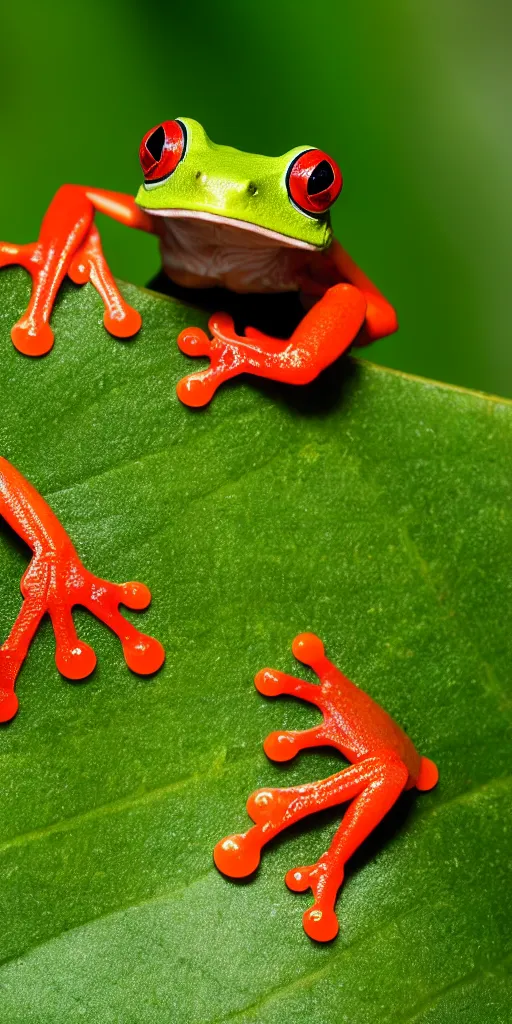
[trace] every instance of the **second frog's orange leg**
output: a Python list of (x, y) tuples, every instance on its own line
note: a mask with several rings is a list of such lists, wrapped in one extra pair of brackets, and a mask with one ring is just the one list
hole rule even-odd
[(82, 284), (90, 280), (102, 297), (105, 307), (104, 323), (108, 331), (116, 337), (125, 338), (134, 335), (141, 326), (140, 314), (125, 302), (113, 279), (104, 257), (98, 232), (93, 224), (95, 211), (103, 212), (124, 224), (151, 232), (153, 228), (151, 218), (136, 206), (133, 198), (124, 194), (65, 184), (56, 193), (44, 217), (37, 242), (26, 245), (18, 245), (0, 242), (0, 267), (18, 264), (28, 270), (32, 277), (32, 293), (27, 309), (11, 332), (12, 341), (17, 349), (26, 355), (39, 356), (49, 351), (53, 344), (53, 333), (49, 321), (58, 290), (67, 273), (75, 283)]
[(48, 612), (56, 635), (56, 665), (63, 676), (75, 680), (83, 679), (93, 671), (97, 660), (94, 651), (77, 636), (72, 617), (72, 609), (76, 604), (85, 607), (114, 631), (120, 639), (127, 664), (135, 673), (148, 674), (158, 671), (164, 660), (164, 650), (157, 640), (139, 631), (119, 613), (119, 605), (138, 610), (147, 607), (151, 599), (150, 590), (143, 584), (135, 582), (115, 584), (95, 576), (85, 568), (64, 528), (42, 497), (20, 472), (5, 459), (0, 457), (0, 514), (32, 550), (33, 556), (21, 582), (23, 605), (8, 638), (0, 647), (0, 722), (8, 721), (16, 714), (18, 703), (14, 690), (17, 676), (42, 617)]
[(312, 703), (322, 711), (324, 722), (316, 728), (301, 732), (276, 732), (267, 737), (264, 747), (269, 758), (281, 761), (294, 757), (299, 750), (324, 744), (336, 747), (353, 765), (324, 780), (300, 786), (256, 790), (248, 800), (247, 810), (255, 825), (245, 833), (228, 836), (215, 847), (214, 858), (219, 870), (232, 877), (245, 877), (258, 867), (262, 847), (288, 826), (317, 811), (351, 801), (328, 851), (310, 866), (293, 869), (286, 874), (286, 884), (296, 892), (312, 888), (314, 903), (303, 917), (305, 931), (312, 938), (322, 942), (333, 939), (338, 932), (335, 904), (347, 861), (388, 812), (405, 788), (429, 789), (437, 783), (437, 769), (432, 762), (420, 756), (407, 736), (382, 708), (348, 679), (326, 658), (321, 640), (311, 634), (302, 634), (294, 641), (293, 650), (297, 658), (311, 666), (320, 678), (321, 686), (316, 686), (274, 670), (266, 669), (256, 675), (256, 687), (266, 696), (289, 694)]

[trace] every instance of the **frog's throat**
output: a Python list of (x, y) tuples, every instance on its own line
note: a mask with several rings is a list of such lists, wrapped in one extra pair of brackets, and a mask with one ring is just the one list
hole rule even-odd
[(239, 219), (212, 213), (182, 208), (153, 209), (141, 207), (144, 211), (151, 216), (186, 219), (193, 218), (230, 226), (268, 238), (284, 246), (312, 251), (319, 251), (326, 248), (326, 244), (318, 245), (312, 244), (258, 225)]

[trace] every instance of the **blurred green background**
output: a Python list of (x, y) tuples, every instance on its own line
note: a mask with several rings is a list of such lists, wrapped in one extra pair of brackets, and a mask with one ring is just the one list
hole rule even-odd
[[(365, 351), (371, 359), (415, 373), (505, 395), (512, 395), (512, 352), (509, 323), (512, 254), (511, 137), (508, 121), (512, 102), (510, 49), (512, 6), (499, 0), (364, 0), (251, 0), (139, 3), (128, 0), (88, 0), (87, 5), (27, 1), (2, 6), (0, 44), (1, 159), (0, 236), (9, 241), (31, 241), (54, 190), (65, 180), (133, 192), (139, 184), (138, 147), (142, 134), (158, 120), (186, 114), (200, 120), (215, 141), (274, 155), (302, 143), (320, 146), (340, 161), (346, 186), (332, 218), (337, 236), (397, 307), (402, 330)], [(100, 218), (105, 251), (117, 276), (145, 284), (159, 266), (155, 240)]]

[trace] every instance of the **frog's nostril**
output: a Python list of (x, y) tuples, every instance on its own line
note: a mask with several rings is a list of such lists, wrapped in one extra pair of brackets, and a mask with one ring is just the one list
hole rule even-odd
[(196, 180), (200, 179), (202, 173), (199, 169), (196, 173), (195, 178), (196, 176)]
[(258, 191), (257, 185), (253, 182), (249, 182), (248, 186), (247, 187), (247, 192), (252, 196), (256, 195)]

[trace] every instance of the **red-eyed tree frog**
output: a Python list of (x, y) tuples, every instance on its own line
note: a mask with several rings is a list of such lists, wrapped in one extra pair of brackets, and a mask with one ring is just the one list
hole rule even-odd
[(127, 339), (139, 330), (142, 318), (123, 299), (105, 260), (93, 216), (98, 210), (127, 225), (159, 236), (163, 270), (172, 290), (185, 293), (189, 302), (225, 310), (210, 317), (209, 326), (212, 337), (196, 327), (182, 331), (177, 343), (187, 355), (210, 356), (210, 367), (191, 374), (178, 383), (177, 396), (188, 406), (206, 405), (221, 382), (244, 372), (293, 384), (309, 383), (353, 343), (364, 344), (394, 332), (398, 326), (394, 309), (332, 236), (329, 211), (342, 189), (342, 175), (335, 161), (316, 147), (300, 146), (277, 158), (251, 154), (211, 142), (200, 123), (186, 117), (163, 122), (146, 133), (139, 148), (144, 180), (135, 198), (119, 193), (76, 185), (63, 185), (56, 193), (44, 217), (37, 242), (23, 246), (0, 242), (0, 266), (20, 264), (31, 273), (33, 284), (29, 307), (10, 333), (15, 347), (28, 356), (47, 354), (54, 342), (49, 320), (59, 287), (66, 274), (78, 285), (90, 280), (104, 300), (104, 326), (114, 336)]

